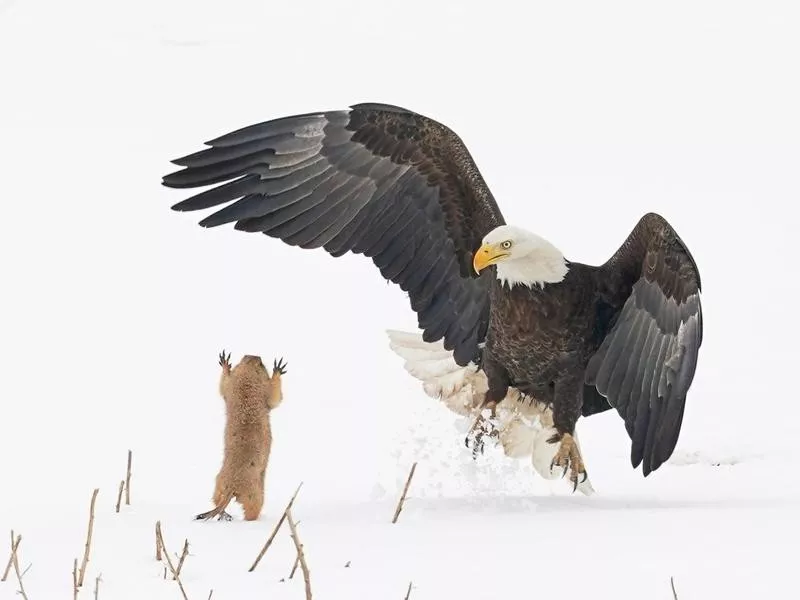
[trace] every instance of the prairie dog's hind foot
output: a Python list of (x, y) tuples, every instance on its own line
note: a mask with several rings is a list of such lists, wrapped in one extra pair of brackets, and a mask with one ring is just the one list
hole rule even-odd
[(195, 516), (194, 520), (201, 520), (205, 521), (209, 520), (216, 515), (218, 521), (224, 521), (229, 522), (233, 520), (233, 517), (223, 509), (224, 510), (219, 511), (216, 509), (212, 509), (212, 510), (199, 514)]

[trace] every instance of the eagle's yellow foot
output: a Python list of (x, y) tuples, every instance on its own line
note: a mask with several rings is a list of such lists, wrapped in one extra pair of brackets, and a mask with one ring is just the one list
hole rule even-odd
[[(564, 475), (569, 471), (571, 480), (573, 484), (573, 492), (577, 490), (578, 482), (583, 483), (588, 477), (576, 442), (572, 435), (566, 433), (560, 436), (560, 443), (559, 448), (551, 463), (551, 472), (554, 466), (558, 466), (564, 468)], [(559, 436), (557, 433), (548, 440), (549, 444), (559, 442)]]

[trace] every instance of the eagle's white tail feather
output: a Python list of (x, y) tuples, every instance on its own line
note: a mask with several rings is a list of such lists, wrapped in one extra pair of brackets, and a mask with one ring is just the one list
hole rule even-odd
[(463, 416), (469, 415), (476, 406), (475, 401), (482, 402), (483, 392), (481, 378), (485, 381), (485, 376), (477, 371), (477, 366), (471, 363), (463, 368), (455, 362), (452, 352), (445, 350), (441, 341), (432, 343), (425, 342), (420, 334), (389, 330), (388, 334), (390, 339), (390, 347), (396, 354), (405, 359), (404, 368), (413, 376), (422, 382), (425, 393), (431, 397), (440, 399), (451, 411)]
[[(477, 409), (482, 403), (489, 384), (485, 375), (473, 362), (464, 367), (455, 362), (452, 352), (445, 350), (442, 342), (425, 342), (419, 334), (388, 329), (391, 349), (405, 361), (404, 367), (410, 374), (423, 383), (423, 389), (428, 396), (439, 399), (452, 411), (463, 416), (474, 416)], [(557, 470), (551, 473), (550, 466), (558, 448), (558, 444), (548, 444), (547, 439), (554, 433), (552, 410), (535, 401), (520, 400), (521, 394), (516, 388), (509, 388), (507, 395), (496, 408), (500, 442), (506, 455), (513, 458), (531, 457), (532, 465), (538, 474), (547, 480), (562, 476)], [(594, 491), (588, 479), (577, 487), (586, 496)], [(576, 431), (574, 438), (578, 442)]]

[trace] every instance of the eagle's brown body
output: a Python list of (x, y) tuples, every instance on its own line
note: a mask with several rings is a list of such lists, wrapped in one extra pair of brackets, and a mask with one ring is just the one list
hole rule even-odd
[[(569, 405), (569, 415), (561, 415), (573, 423), (581, 413), (583, 387), (582, 376), (577, 378), (569, 374), (584, 371), (589, 359), (600, 345), (604, 331), (608, 329), (607, 315), (609, 307), (598, 294), (598, 281), (591, 270), (580, 264), (572, 263), (563, 282), (540, 287), (508, 286), (498, 281), (493, 284), (490, 295), (493, 308), (482, 358), (482, 367), (487, 375), (490, 388), (490, 399), (498, 402), (506, 395), (508, 386), (515, 387), (525, 394), (548, 404), (553, 404), (556, 383), (573, 387), (575, 403)], [(605, 406), (602, 411), (611, 407), (603, 399)], [(591, 389), (587, 392), (594, 399)]]

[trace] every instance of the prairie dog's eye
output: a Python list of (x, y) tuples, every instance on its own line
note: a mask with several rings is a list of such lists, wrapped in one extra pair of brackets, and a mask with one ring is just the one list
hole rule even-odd
[(502, 248), (507, 250), (507, 249), (511, 248), (512, 244), (513, 243), (509, 240), (505, 240), (507, 241), (502, 242), (501, 246)]

